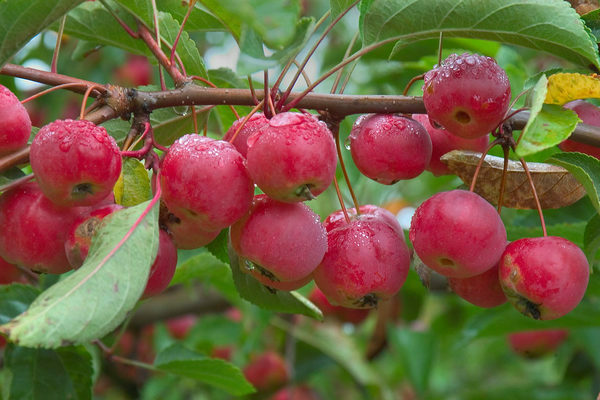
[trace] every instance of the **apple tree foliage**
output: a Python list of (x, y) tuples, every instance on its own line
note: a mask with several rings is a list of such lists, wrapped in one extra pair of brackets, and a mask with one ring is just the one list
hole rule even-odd
[[(486, 310), (470, 305), (424, 274), (415, 258), (408, 279), (392, 304), (373, 310), (362, 324), (341, 324), (328, 320), (317, 306), (307, 299), (313, 283), (294, 292), (273, 291), (240, 270), (242, 261), (227, 248), (227, 230), (204, 248), (180, 251), (177, 269), (169, 290), (153, 299), (138, 301), (157, 250), (159, 205), (152, 198), (152, 185), (143, 164), (130, 160), (124, 163), (123, 178), (115, 187), (116, 200), (129, 208), (102, 228), (82, 268), (62, 276), (42, 275), (27, 282), (0, 286), (0, 331), (9, 339), (2, 355), (0, 386), (5, 399), (185, 399), (267, 398), (282, 386), (308, 385), (320, 398), (369, 399), (588, 399), (600, 391), (600, 280), (597, 271), (600, 242), (600, 162), (591, 156), (561, 152), (556, 146), (573, 132), (579, 119), (557, 105), (576, 98), (600, 98), (600, 84), (591, 74), (599, 71), (600, 10), (580, 15), (564, 0), (361, 0), (200, 0), (192, 2), (177, 0), (0, 0), (0, 82), (24, 99), (43, 87), (22, 86), (7, 69), (11, 65), (50, 65), (58, 31), (62, 32), (56, 81), (48, 82), (51, 72), (28, 78), (57, 86), (70, 76), (103, 84), (123, 84), (117, 72), (131, 55), (147, 56), (152, 66), (152, 84), (136, 88), (142, 93), (160, 90), (159, 64), (152, 49), (139, 37), (128, 34), (122, 25), (159, 36), (166, 56), (177, 39), (176, 60), (199, 85), (207, 79), (219, 88), (261, 91), (266, 77), (271, 86), (290, 59), (302, 60), (331, 22), (341, 18), (319, 43), (304, 72), (314, 82), (352, 54), (360, 54), (343, 69), (344, 95), (401, 95), (409, 81), (437, 65), (440, 39), (442, 58), (452, 53), (473, 52), (493, 57), (509, 76), (516, 109), (526, 106), (528, 118), (514, 133), (521, 136), (516, 153), (528, 162), (546, 163), (533, 173), (548, 204), (544, 213), (548, 234), (565, 237), (582, 248), (593, 268), (585, 298), (572, 313), (552, 321), (536, 321), (523, 316), (507, 304)], [(429, 173), (387, 187), (360, 175), (347, 150), (342, 150), (348, 176), (360, 203), (387, 206), (401, 217), (436, 192), (454, 189), (464, 184), (460, 177), (472, 174), (473, 162), (458, 157), (448, 161), (454, 175), (436, 177)], [(182, 105), (157, 108), (149, 115), (157, 142), (165, 146), (200, 126), (212, 137), (221, 138), (236, 118), (217, 100), (193, 114), (184, 98)], [(510, 351), (505, 337), (511, 332), (548, 328), (569, 329), (569, 339), (552, 355), (529, 361)], [(253, 356), (269, 349), (284, 354), (291, 370), (289, 381), (268, 392), (256, 391), (242, 372)], [(28, 103), (36, 128), (56, 119), (78, 116), (82, 96), (62, 89)], [(536, 210), (516, 207), (502, 210), (509, 241), (543, 234)], [(340, 207), (332, 186), (308, 205), (323, 218)], [(183, 339), (170, 335), (167, 320), (188, 313), (199, 315)], [(122, 118), (107, 118), (102, 124), (122, 144), (132, 124)], [(477, 190), (483, 192), (496, 186), (501, 164), (486, 164)], [(3, 188), (31, 171), (25, 162), (2, 172), (0, 182)], [(567, 206), (551, 190), (556, 187), (588, 194)], [(340, 124), (341, 141), (346, 139), (359, 112), (347, 116)], [(507, 208), (529, 195), (526, 186), (507, 195)], [(331, 74), (313, 92), (329, 93), (337, 74)], [(251, 111), (251, 104), (232, 102), (241, 116)], [(227, 361), (214, 356), (223, 347), (232, 351)], [(409, 94), (421, 98), (421, 83), (410, 87)], [(292, 92), (300, 92), (309, 85), (300, 78)], [(280, 89), (284, 91), (295, 72), (293, 65)], [(172, 77), (165, 72), (166, 90), (175, 89)], [(342, 194), (350, 205), (350, 192), (342, 182)], [(501, 149), (492, 149), (491, 155), (502, 156)], [(340, 168), (336, 178), (345, 181)]]

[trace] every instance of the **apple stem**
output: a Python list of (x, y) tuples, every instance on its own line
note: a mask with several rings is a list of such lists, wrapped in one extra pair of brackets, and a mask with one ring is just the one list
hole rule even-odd
[[(539, 215), (542, 228), (543, 236), (546, 237), (547, 235), (547, 231), (545, 222), (542, 209), (538, 195), (532, 178), (527, 164), (521, 156), (519, 159), (527, 176), (529, 184), (531, 188)], [(515, 151), (516, 145), (511, 148)]]
[(438, 54), (438, 60), (437, 65), (440, 66), (442, 62), (443, 41), (443, 31), (440, 31), (439, 35)]
[(56, 73), (57, 71), (57, 63), (63, 35), (66, 19), (66, 15), (64, 15), (61, 20), (59, 29), (57, 33), (56, 45), (55, 46), (51, 63), (51, 72)]
[(171, 49), (170, 58), (170, 62), (173, 63), (176, 51), (176, 49), (177, 45), (187, 21), (191, 12), (194, 8), (194, 7), (196, 0), (190, 0), (188, 4), (188, 9), (180, 25), (180, 28), (174, 41)]
[(475, 185), (481, 168), (486, 156), (491, 149), (493, 147), (497, 144), (501, 143), (503, 139), (496, 139), (491, 143), (490, 143), (484, 153), (482, 153), (473, 175), (471, 184), (469, 190), (469, 191), (474, 192)]
[(229, 140), (229, 143), (233, 143), (236, 138), (243, 127), (251, 117), (254, 113), (255, 113), (262, 107), (264, 103), (264, 99), (258, 103), (244, 118), (241, 122), (236, 130), (232, 136)]
[(341, 193), (337, 179), (338, 178), (334, 176), (333, 182), (335, 187), (336, 193), (343, 213), (345, 218), (345, 221), (349, 224), (351, 221), (348, 213), (344, 203), (343, 197)]
[(360, 216), (359, 204), (347, 172), (343, 158), (342, 154), (341, 149), (339, 130), (339, 125), (341, 121), (338, 119), (334, 119), (336, 120), (327, 121), (330, 129), (334, 135), (339, 163), (346, 183), (350, 193), (356, 210), (356, 214)]
[[(359, 32), (356, 32), (349, 43), (343, 58), (344, 59), (348, 57), (358, 38)], [(343, 73), (344, 68), (341, 68), (338, 72), (333, 85), (330, 91), (331, 95), (335, 93), (340, 80)], [(343, 85), (340, 93), (343, 91)], [(310, 82), (306, 84), (310, 85)]]
[(500, 188), (499, 190), (498, 209), (498, 214), (501, 214), (502, 207), (506, 181), (508, 164), (509, 158), (509, 147), (503, 145), (502, 148), (503, 148), (504, 158), (503, 170)]
[(272, 98), (271, 93), (269, 89), (268, 76), (268, 70), (264, 70), (264, 95), (265, 103), (266, 107), (264, 109), (266, 118), (270, 119), (273, 116), (277, 114)]
[(408, 82), (403, 91), (403, 96), (407, 96), (407, 94), (410, 88), (416, 81), (424, 79), (424, 74), (421, 74), (414, 77)]
[(86, 91), (83, 97), (81, 107), (80, 114), (79, 118), (83, 120), (85, 116), (86, 110), (86, 104), (89, 97), (92, 91), (97, 88), (102, 88), (101, 86), (91, 85), (86, 89)]
[[(53, 91), (65, 88), (74, 87), (82, 87), (89, 88), (90, 85), (82, 82), (72, 82), (68, 83), (62, 84), (44, 90), (29, 97), (21, 101), (22, 105), (30, 101), (40, 97)], [(104, 87), (93, 85), (94, 89), (101, 88), (103, 94), (107, 91)]]
[(250, 75), (248, 75), (247, 78), (249, 86), (250, 93), (253, 101), (254, 105), (258, 104), (259, 102), (258, 98), (257, 98), (253, 83)]

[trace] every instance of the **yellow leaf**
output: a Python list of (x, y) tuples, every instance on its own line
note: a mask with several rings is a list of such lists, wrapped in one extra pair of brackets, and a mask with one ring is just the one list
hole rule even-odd
[(600, 98), (600, 76), (594, 74), (588, 75), (576, 73), (558, 73), (548, 77), (547, 92), (546, 98), (544, 102), (548, 104), (553, 104), (562, 105), (573, 100), (591, 98)]

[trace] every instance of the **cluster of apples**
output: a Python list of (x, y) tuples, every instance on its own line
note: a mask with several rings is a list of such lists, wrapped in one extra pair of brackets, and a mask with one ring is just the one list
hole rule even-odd
[[(42, 127), (31, 142), (30, 155), (31, 168), (35, 176), (35, 181), (28, 182), (6, 191), (0, 197), (0, 257), (10, 264), (16, 264), (37, 272), (60, 274), (82, 265), (88, 253), (93, 234), (103, 218), (124, 208), (114, 202), (113, 188), (120, 175), (122, 162), (120, 151), (115, 141), (104, 128), (87, 121), (65, 119), (52, 122)], [(8, 154), (26, 146), (30, 135), (31, 125), (27, 112), (14, 94), (2, 86), (0, 90), (0, 108), (3, 112), (0, 116), (0, 154)], [(165, 289), (173, 276), (177, 261), (176, 247), (165, 231), (160, 233), (159, 250), (151, 270), (143, 296), (151, 296)]]

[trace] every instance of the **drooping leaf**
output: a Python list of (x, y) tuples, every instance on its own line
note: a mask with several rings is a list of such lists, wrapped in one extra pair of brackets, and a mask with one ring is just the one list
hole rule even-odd
[(194, 379), (223, 390), (233, 395), (238, 396), (244, 395), (255, 392), (254, 388), (245, 378), (239, 368), (228, 362), (221, 359), (217, 359), (208, 357), (190, 350), (179, 344), (174, 344), (159, 353), (156, 357), (154, 364), (157, 369), (164, 372), (175, 374), (180, 376)]
[(260, 38), (268, 47), (280, 50), (290, 46), (296, 33), (296, 24), (300, 10), (300, 2), (295, 0), (200, 0), (202, 4), (225, 25), (238, 41), (244, 26), (248, 26), (257, 33)]
[(547, 161), (549, 162), (558, 165), (566, 169), (583, 185), (595, 208), (600, 212), (600, 160), (586, 154), (573, 152), (564, 152), (556, 154)]
[(22, 346), (53, 348), (66, 345), (83, 343), (105, 335), (121, 323), (140, 297), (145, 287), (150, 267), (156, 255), (158, 244), (158, 204), (147, 202), (136, 206), (118, 211), (108, 218), (106, 223), (95, 235), (88, 255), (82, 267), (45, 291), (32, 303), (29, 309), (11, 321), (1, 326), (0, 330), (9, 336), (10, 340)]
[[(96, 2), (85, 2), (69, 13), (65, 26), (64, 32), (69, 35), (93, 43), (111, 46), (122, 49), (135, 54), (150, 56), (152, 55), (142, 40), (131, 38), (110, 13), (100, 3)], [(120, 13), (119, 16), (128, 26), (135, 30), (136, 24), (135, 20), (131, 15), (124, 13)]]
[(143, 163), (136, 159), (132, 158), (124, 158), (122, 165), (121, 175), (115, 185), (114, 190), (115, 202), (126, 207), (133, 206), (149, 200), (152, 196), (152, 192), (149, 175)]
[(575, 11), (568, 3), (562, 0), (501, 0), (491, 1), (469, 0), (362, 0), (360, 8), (360, 29), (364, 43), (368, 45), (387, 39), (393, 39), (408, 43), (419, 40), (439, 37), (439, 33), (443, 31), (444, 37), (464, 37), (494, 40), (547, 52), (584, 66), (600, 67), (596, 42)]
[(196, 281), (206, 282), (217, 289), (231, 302), (239, 302), (239, 296), (233, 282), (231, 271), (227, 264), (216, 258), (215, 256), (204, 249), (201, 249), (204, 251), (198, 250), (196, 254), (179, 262), (174, 276), (170, 285), (181, 283), (192, 283)]
[(63, 347), (57, 350), (41, 349), (35, 349), (10, 345), (6, 350), (4, 359), (6, 368), (11, 372), (12, 378), (8, 390), (10, 399), (29, 400), (62, 400), (66, 399), (85, 400), (92, 398), (92, 376), (93, 372), (91, 355), (83, 346), (73, 347)]
[[(207, 78), (207, 72), (201, 55), (195, 42), (190, 38), (188, 33), (184, 30), (181, 34), (176, 50), (186, 70), (186, 74), (189, 76), (198, 76), (203, 78)], [(161, 35), (170, 45), (174, 43), (180, 29), (180, 23), (176, 20), (168, 12), (159, 12), (159, 22)]]
[(582, 15), (582, 18), (595, 37), (597, 42), (600, 42), (600, 9), (598, 9)]
[[(544, 163), (532, 163), (527, 164), (541, 204), (543, 209), (563, 207), (574, 203), (585, 195), (585, 189), (570, 172), (564, 168)], [(510, 208), (536, 209), (533, 195), (524, 170), (520, 162), (509, 159), (503, 202), (503, 206)], [(499, 157), (487, 155), (479, 173), (474, 191), (493, 204), (497, 205), (503, 170), (504, 160)], [(481, 153), (469, 151), (455, 150), (442, 156), (441, 160), (447, 164), (451, 172), (460, 177), (469, 186), (481, 156)]]
[[(569, 136), (580, 120), (572, 110), (568, 110), (556, 105), (543, 104), (547, 101), (547, 92), (555, 87), (550, 84), (546, 75), (542, 74), (532, 89), (529, 98), (531, 103), (529, 120), (522, 132), (516, 152), (519, 157), (524, 157), (552, 147), (559, 144)], [(551, 75), (552, 82), (556, 81), (552, 78), (557, 75)]]
[[(196, 3), (193, 10), (189, 16), (185, 28), (187, 32), (198, 31), (204, 31), (225, 30), (224, 26), (219, 20), (209, 13), (202, 9), (200, 5)], [(145, 23), (147, 27), (153, 27), (153, 12), (151, 0), (117, 0), (119, 4), (126, 8), (131, 13)], [(182, 21), (188, 9), (187, 5), (180, 0), (157, 0), (156, 4), (159, 11), (169, 12), (174, 18), (180, 22)]]
[(292, 40), (284, 49), (277, 51), (269, 56), (265, 56), (263, 48), (263, 43), (262, 39), (254, 29), (244, 26), (241, 32), (239, 40), (241, 51), (237, 66), (237, 73), (241, 75), (247, 75), (254, 72), (274, 67), (286, 61), (304, 47), (310, 36), (314, 25), (314, 20), (311, 18), (302, 18), (297, 23), (296, 28), (296, 32)]
[(354, 2), (354, 0), (330, 0), (331, 18), (332, 19), (334, 19), (343, 12), (351, 6)]
[(229, 230), (224, 228), (220, 233), (213, 241), (206, 246), (207, 250), (216, 258), (222, 262), (226, 264), (230, 263), (228, 250)]
[(600, 214), (596, 214), (588, 223), (585, 228), (584, 235), (584, 251), (588, 259), (588, 262), (593, 266), (597, 258), (597, 254), (600, 249)]
[(276, 318), (271, 321), (272, 324), (285, 330), (300, 341), (304, 342), (320, 351), (329, 357), (337, 363), (351, 375), (354, 380), (362, 385), (378, 387), (382, 394), (381, 398), (385, 399), (390, 398), (387, 386), (372, 364), (366, 362), (361, 351), (357, 346), (357, 342), (340, 330), (330, 325), (319, 326), (316, 330), (313, 325), (293, 325), (282, 319)]
[(26, 1), (18, 0), (5, 0), (0, 3), (0, 68), (24, 45), (32, 38), (47, 27), (52, 23), (84, 1), (82, 0), (57, 0), (53, 1), (39, 0), (30, 0)]
[(562, 107), (557, 105), (544, 104), (536, 115), (532, 115), (527, 123), (525, 128), (522, 133), (523, 137), (516, 149), (516, 154), (521, 157), (533, 154), (557, 145), (568, 138), (581, 120), (574, 111)]
[[(152, 124), (156, 141), (163, 146), (169, 146), (180, 137), (194, 132), (194, 117), (190, 107), (182, 110), (176, 110), (172, 108), (159, 109), (152, 112), (150, 119)], [(196, 116), (199, 129), (203, 127), (209, 115), (210, 110), (206, 112), (196, 112)]]
[(40, 290), (30, 285), (16, 284), (4, 285), (0, 286), (0, 325), (8, 322), (15, 317), (25, 311), (40, 293)]
[(423, 332), (413, 331), (409, 329), (388, 329), (388, 335), (393, 349), (400, 357), (401, 361), (410, 381), (417, 391), (422, 396), (427, 391), (429, 384), (429, 378), (432, 372), (436, 346), (435, 336), (430, 332)]
[(548, 78), (547, 89), (547, 94), (544, 102), (550, 104), (562, 105), (570, 101), (578, 99), (595, 98), (600, 98), (600, 78), (595, 75), (586, 75), (578, 73), (558, 73), (552, 75)]
[(262, 284), (252, 276), (243, 272), (241, 264), (245, 261), (240, 257), (231, 249), (229, 253), (230, 264), (235, 285), (241, 297), (262, 308), (273, 311), (287, 313), (302, 314), (319, 320), (323, 320), (323, 315), (320, 309), (302, 295), (295, 291), (288, 292), (269, 288)]

